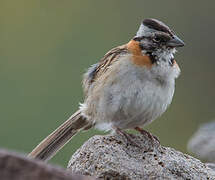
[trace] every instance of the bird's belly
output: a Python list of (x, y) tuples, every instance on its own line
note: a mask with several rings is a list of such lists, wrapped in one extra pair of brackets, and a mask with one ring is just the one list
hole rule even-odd
[(141, 90), (136, 92), (134, 87), (127, 91), (131, 91), (130, 94), (130, 98), (128, 95), (126, 99), (122, 96), (121, 98), (121, 102), (119, 106), (121, 110), (116, 112), (113, 117), (112, 121), (115, 126), (118, 126), (124, 129), (131, 128), (138, 126), (143, 126), (149, 123), (161, 115), (166, 110), (172, 99), (172, 92), (168, 91), (167, 92), (165, 87), (159, 87), (150, 83), (146, 86), (143, 86)]
[(97, 121), (99, 129), (109, 129), (112, 125), (121, 129), (128, 129), (133, 128), (139, 126), (143, 126), (149, 123), (154, 120), (162, 114), (166, 110), (168, 106), (171, 102), (174, 91), (174, 85), (170, 86), (162, 86), (153, 82), (147, 80), (143, 82), (135, 82), (128, 84), (122, 82), (122, 84), (117, 84), (117, 86), (110, 89), (106, 91), (104, 96), (100, 102), (102, 109), (105, 109), (105, 111), (102, 111), (101, 115)]

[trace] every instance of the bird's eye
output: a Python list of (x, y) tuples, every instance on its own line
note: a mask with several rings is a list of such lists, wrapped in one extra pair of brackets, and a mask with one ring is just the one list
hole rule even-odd
[(153, 41), (156, 43), (161, 42), (163, 39), (161, 37), (157, 36), (154, 38), (153, 37)]

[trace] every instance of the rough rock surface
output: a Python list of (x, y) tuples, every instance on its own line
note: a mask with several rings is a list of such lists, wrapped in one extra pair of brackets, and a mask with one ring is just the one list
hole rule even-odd
[(0, 180), (92, 180), (96, 178), (71, 174), (71, 172), (69, 172), (58, 167), (54, 167), (50, 165), (48, 165), (43, 162), (27, 158), (22, 155), (20, 155), (16, 153), (12, 153), (5, 150), (0, 150)]
[(215, 179), (215, 171), (210, 168), (205, 164), (190, 156), (177, 151), (171, 148), (160, 146), (156, 140), (152, 141), (148, 136), (138, 135), (132, 135), (132, 142), (123, 136), (117, 135), (109, 135), (107, 136), (95, 136), (88, 140), (72, 157), (68, 165), (68, 169), (72, 172), (87, 175), (91, 175), (99, 178), (112, 180), (113, 179), (121, 180), (130, 179), (134, 180), (155, 179), (180, 179), (192, 179), (199, 180)]

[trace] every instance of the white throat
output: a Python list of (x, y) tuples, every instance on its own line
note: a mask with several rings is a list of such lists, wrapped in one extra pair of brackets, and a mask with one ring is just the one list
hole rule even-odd
[(174, 54), (176, 53), (176, 49), (174, 48), (172, 49), (159, 49), (151, 54), (154, 55), (158, 61), (159, 62), (163, 61), (166, 62), (170, 63), (171, 64), (173, 58), (174, 60)]
[(180, 71), (179, 67), (174, 64), (174, 54), (176, 51), (175, 47), (174, 49), (163, 49), (155, 51), (153, 54), (157, 59), (155, 67), (154, 65), (151, 71), (153, 75), (162, 81), (167, 82), (174, 82), (177, 77), (179, 76), (180, 72)]

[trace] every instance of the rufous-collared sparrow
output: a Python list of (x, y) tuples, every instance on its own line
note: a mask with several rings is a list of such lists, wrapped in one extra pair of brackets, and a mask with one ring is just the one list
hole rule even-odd
[(184, 42), (178, 38), (170, 28), (163, 23), (155, 19), (145, 19), (141, 24), (137, 32), (135, 37), (126, 44), (112, 49), (96, 64), (92, 65), (84, 76), (83, 85), (85, 96), (84, 103), (80, 106), (79, 110), (75, 113), (65, 122), (37, 146), (28, 156), (43, 160), (48, 160), (61, 148), (70, 140), (72, 136), (80, 130), (86, 130), (92, 127), (107, 131), (112, 130), (123, 133), (124, 129), (135, 129), (141, 132), (145, 132), (140, 128), (150, 123), (166, 111), (172, 100), (175, 88), (175, 80), (181, 72), (174, 58), (175, 48), (184, 46)]

